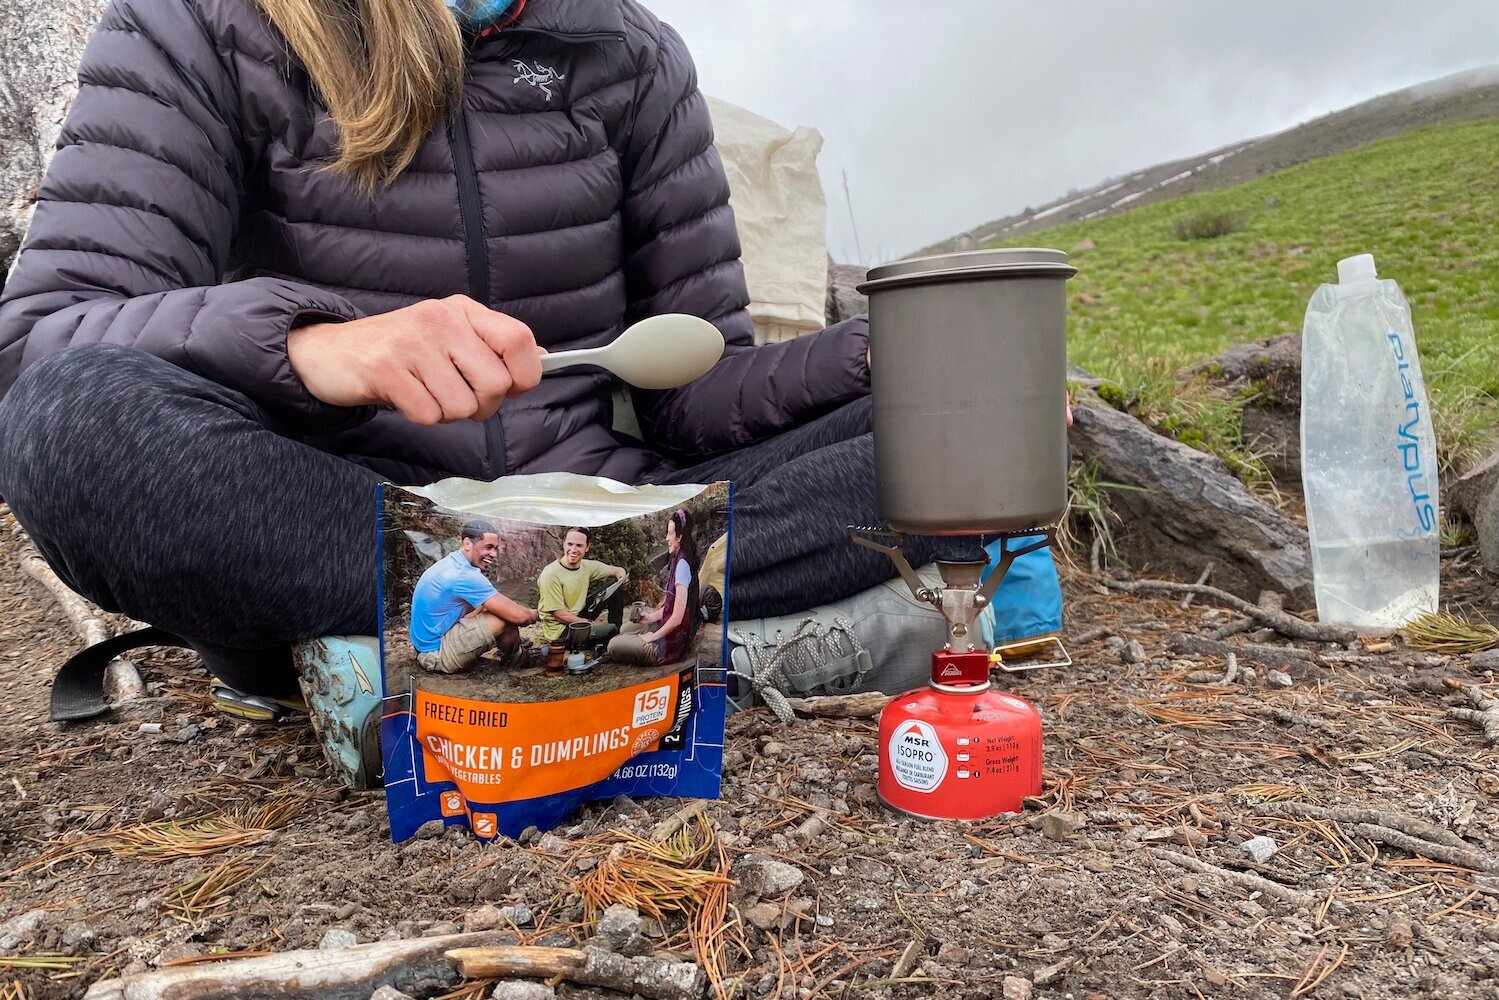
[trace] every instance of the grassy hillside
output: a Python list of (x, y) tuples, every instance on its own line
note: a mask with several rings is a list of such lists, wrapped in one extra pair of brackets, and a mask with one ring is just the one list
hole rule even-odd
[[(1069, 360), (1099, 375), (1129, 381), (1149, 368), (1201, 359), (1231, 344), (1300, 330), (1307, 301), (1319, 283), (1336, 281), (1336, 261), (1353, 253), (1373, 252), (1381, 276), (1397, 280), (1411, 302), (1417, 338), (1440, 423), (1449, 427), (1450, 446), (1464, 448), (1479, 425), (1490, 421), (1499, 387), (1499, 177), (1492, 164), (1499, 145), (1499, 120), (1424, 129), (1290, 168), (1228, 189), (1179, 197), (1114, 216), (1037, 231), (999, 245), (1053, 246), (1069, 251), (1080, 272), (1069, 284)], [(1209, 239), (1182, 239), (1177, 234), (1178, 222), (1229, 216), (1236, 231)]]

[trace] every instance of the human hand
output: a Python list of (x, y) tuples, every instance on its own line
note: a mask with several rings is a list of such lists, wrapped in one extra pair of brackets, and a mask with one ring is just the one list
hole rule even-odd
[(628, 580), (628, 572), (623, 568), (616, 567), (614, 574), (619, 581), (624, 582)]
[(287, 352), (293, 371), (312, 395), (328, 404), (341, 406), (390, 405), (415, 424), (426, 426), (466, 419), (484, 420), (495, 414), (504, 400), (535, 388), (541, 377), (540, 358), (543, 353), (527, 325), (459, 294), (439, 300), (426, 300), (394, 311), (342, 323), (315, 323), (292, 331), (287, 338)]
[(1073, 424), (1074, 420), (1073, 413), (1073, 395), (1070, 388), (1066, 390), (1066, 399), (1065, 414), (1066, 426), (1070, 428)]

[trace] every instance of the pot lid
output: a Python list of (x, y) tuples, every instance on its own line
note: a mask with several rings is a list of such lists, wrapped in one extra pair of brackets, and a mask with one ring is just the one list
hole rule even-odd
[(955, 252), (903, 259), (874, 267), (868, 272), (866, 280), (871, 281), (900, 277), (931, 276), (953, 272), (970, 273), (991, 268), (1002, 268), (1007, 271), (1019, 268), (1049, 270), (1059, 265), (1073, 271), (1067, 263), (1067, 254), (1060, 250), (1044, 248), (998, 248)]

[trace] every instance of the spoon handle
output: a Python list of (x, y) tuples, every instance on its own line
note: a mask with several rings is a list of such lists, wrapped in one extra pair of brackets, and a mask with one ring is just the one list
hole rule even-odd
[(580, 365), (597, 365), (607, 367), (604, 347), (555, 352), (541, 355), (541, 367), (543, 375)]

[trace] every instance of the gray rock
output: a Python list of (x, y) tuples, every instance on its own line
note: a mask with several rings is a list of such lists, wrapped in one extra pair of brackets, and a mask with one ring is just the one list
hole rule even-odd
[(1147, 658), (1143, 645), (1137, 640), (1131, 639), (1120, 651), (1120, 658), (1122, 662), (1129, 664), (1139, 664), (1144, 662)]
[(435, 923), (421, 931), (421, 937), (435, 937), (459, 933), (461, 929), (457, 923), (449, 921)]
[(88, 922), (78, 921), (68, 926), (63, 932), (61, 942), (64, 947), (70, 949), (91, 943), (97, 939), (97, 932)]
[(1266, 682), (1271, 685), (1276, 687), (1287, 688), (1293, 686), (1294, 681), (1290, 675), (1282, 671), (1272, 668), (1266, 670)]
[(41, 927), (45, 921), (47, 914), (44, 909), (32, 909), (0, 924), (0, 951), (7, 952), (14, 951)]
[(390, 985), (383, 985), (373, 992), (369, 1000), (415, 1000), (410, 995), (403, 992)]
[(1442, 498), (1447, 509), (1461, 514), (1471, 522), (1476, 522), (1481, 502), (1494, 491), (1495, 486), (1499, 484), (1499, 449), (1497, 449), (1449, 486), (1444, 486)]
[(1077, 830), (1083, 826), (1085, 819), (1082, 815), (1074, 813), (1055, 811), (1044, 814), (1042, 818), (1042, 828), (1043, 836), (1053, 841), (1064, 842), (1071, 838)]
[(463, 917), (462, 928), (465, 933), (493, 930), (508, 925), (506, 916), (500, 908), (490, 904), (486, 904), (468, 912)]
[(410, 995), (403, 992), (390, 985), (383, 985), (373, 992), (369, 1000), (415, 1000)]
[(547, 984), (529, 980), (502, 980), (496, 984), (490, 996), (495, 1000), (553, 1000), (556, 995), (555, 990)]
[(351, 931), (341, 928), (331, 928), (323, 935), (317, 946), (319, 950), (336, 950), (353, 947), (358, 944), (357, 936)]
[(1258, 863), (1265, 863), (1277, 853), (1279, 847), (1272, 838), (1265, 836), (1257, 836), (1239, 845), (1240, 849)]
[(101, 0), (9, 0), (0, 6), (0, 37), (5, 39), (6, 62), (4, 85), (5, 100), (0, 103), (0, 287), (27, 226), (34, 194), (53, 151), (63, 117), (76, 92), (78, 62), (105, 5)]
[(769, 931), (779, 929), (781, 922), (781, 908), (775, 904), (761, 902), (747, 908), (743, 911), (744, 918), (752, 925), (762, 930)]
[(734, 864), (732, 873), (746, 891), (763, 898), (780, 896), (800, 885), (806, 877), (801, 869), (787, 863), (757, 855), (747, 855)]
[(1499, 669), (1499, 649), (1489, 649), (1472, 656), (1468, 662), (1469, 669), (1483, 671)]
[(1277, 510), (1255, 499), (1218, 459), (1160, 435), (1135, 418), (1110, 407), (1090, 391), (1080, 395), (1069, 437), (1076, 455), (1097, 461), (1099, 478), (1141, 488), (1109, 491), (1109, 504), (1122, 519), (1115, 538), (1122, 553), (1137, 565), (1149, 564), (1154, 574), (1195, 580), (1206, 561), (1214, 562), (1214, 585), (1253, 601), (1264, 588), (1287, 594), (1295, 607), (1313, 600), (1307, 532)]
[(1482, 562), (1485, 568), (1491, 572), (1499, 572), (1499, 488), (1492, 488), (1480, 499), (1472, 520)]
[(831, 325), (868, 312), (868, 299), (858, 292), (856, 286), (865, 280), (866, 270), (860, 266), (837, 264), (829, 256), (828, 273), (828, 289), (826, 307), (826, 323)]
[(631, 936), (618, 946), (619, 954), (630, 957), (648, 956), (654, 953), (654, 945), (650, 938), (642, 934), (638, 933)]
[(642, 928), (642, 919), (638, 910), (619, 904), (613, 904), (606, 909), (598, 920), (597, 933), (608, 940), (617, 949), (633, 936), (641, 934)]
[(1190, 368), (1186, 375), (1205, 375), (1214, 387), (1232, 394), (1248, 394), (1249, 400), (1239, 413), (1242, 440), (1263, 457), (1278, 487), (1291, 492), (1301, 492), (1301, 466), (1299, 425), (1301, 398), (1301, 337), (1293, 333), (1266, 340), (1232, 346), (1217, 356)]
[(500, 911), (503, 916), (517, 926), (522, 927), (530, 925), (535, 917), (530, 907), (524, 904), (516, 904), (502, 907)]
[(1032, 985), (1029, 980), (1015, 976), (1004, 976), (1002, 986), (1002, 992), (1003, 1000), (1030, 1000), (1032, 993)]

